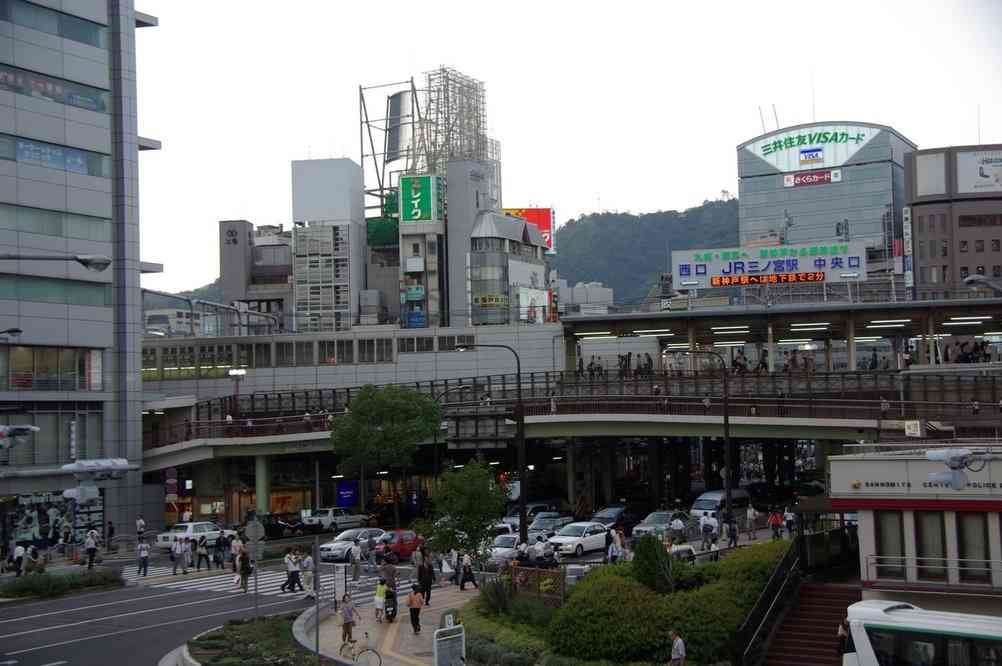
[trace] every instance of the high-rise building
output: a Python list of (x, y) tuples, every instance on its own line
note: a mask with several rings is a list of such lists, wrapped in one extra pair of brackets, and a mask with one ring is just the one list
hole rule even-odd
[(284, 229), (282, 225), (260, 225), (255, 228), (251, 222), (244, 220), (224, 220), (219, 222), (220, 286), (222, 304), (231, 304), (248, 312), (263, 313), (270, 316), (245, 315), (246, 332), (253, 333), (280, 330), (293, 330), (292, 284), (292, 232)]
[[(132, 0), (77, 0), (55, 3), (0, 0), (0, 252), (13, 255), (48, 255), (52, 260), (0, 260), (0, 393), (0, 423), (31, 424), (40, 430), (0, 453), (0, 522), (5, 540), (13, 530), (33, 529), (36, 535), (65, 520), (99, 528), (111, 519), (123, 529), (142, 508), (143, 488), (139, 470), (107, 483), (99, 500), (80, 512), (64, 501), (61, 492), (77, 483), (59, 467), (78, 459), (125, 458), (138, 469), (142, 459), (140, 362), (143, 325), (140, 285), (138, 190), (138, 150), (157, 149), (160, 143), (137, 136), (136, 28), (156, 25), (157, 20), (134, 10)], [(111, 265), (101, 269), (94, 257), (109, 257)]]

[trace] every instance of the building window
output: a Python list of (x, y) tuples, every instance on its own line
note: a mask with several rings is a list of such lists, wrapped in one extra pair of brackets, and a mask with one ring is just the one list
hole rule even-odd
[(929, 278), (929, 269), (925, 266), (921, 266), (919, 270), (919, 279), (920, 283), (925, 284), (929, 283), (930, 279)]
[(335, 365), (337, 362), (336, 345), (334, 340), (322, 340), (318, 342), (318, 363), (321, 365)]
[(107, 178), (111, 178), (111, 157), (100, 153), (7, 135), (0, 134), (0, 159), (86, 175)]
[[(925, 253), (926, 245), (924, 241), (919, 241), (918, 246), (918, 258), (921, 259), (925, 258)], [(930, 242), (930, 247), (934, 246), (933, 245), (933, 241)]]
[(461, 335), (457, 336), (456, 343), (456, 347), (467, 347), (476, 343), (473, 335)]
[(358, 363), (375, 363), (375, 340), (371, 339), (365, 339), (363, 340), (358, 340)]
[(454, 351), (456, 346), (456, 340), (455, 336), (438, 336), (438, 351), (441, 352)]
[[(939, 214), (940, 229), (942, 234), (948, 234), (947, 219), (945, 214)], [(932, 218), (930, 216), (930, 225)]]
[(354, 364), (354, 345), (352, 340), (336, 340), (336, 356), (338, 364)]
[(415, 339), (416, 341), (416, 352), (434, 352), (434, 338), (430, 336), (423, 336)]
[(80, 281), (22, 275), (8, 275), (0, 274), (0, 299), (102, 307), (110, 307), (112, 303), (112, 285)]
[(398, 338), (398, 353), (411, 353), (415, 351), (415, 338)]
[(975, 239), (975, 252), (980, 253), (985, 252), (985, 243), (983, 239)]
[(419, 243), (413, 243), (412, 246), (412, 256), (416, 256), (414, 257), (420, 256), (420, 247)]
[(959, 243), (959, 251), (962, 253), (967, 253), (968, 251), (968, 241), (966, 240), (960, 240)]
[(969, 269), (965, 266), (961, 266), (960, 269), (960, 276), (961, 280), (962, 280), (968, 277), (969, 273)]
[(1002, 240), (998, 239), (992, 239), (991, 244), (991, 248), (992, 252), (998, 252), (1002, 251)]
[(929, 266), (930, 278), (930, 283), (935, 284), (939, 282), (939, 266)]
[(949, 265), (942, 265), (941, 268), (942, 279), (944, 283), (950, 282), (949, 271)]
[(991, 568), (988, 538), (987, 514), (971, 512), (957, 512), (956, 517), (958, 549), (961, 581), (968, 582), (986, 582), (990, 580), (991, 574)]
[(276, 356), (276, 367), (292, 367), (295, 365), (294, 350), (294, 344), (291, 342), (275, 342)]
[(919, 215), (916, 219), (916, 234), (922, 234), (924, 231), (924, 216)]
[(976, 271), (978, 275), (985, 275), (985, 266), (981, 265), (980, 265), (976, 267)]
[(271, 350), (271, 345), (267, 343), (254, 343), (254, 367), (259, 368), (268, 368), (272, 367)]
[(8, 20), (17, 25), (103, 49), (107, 48), (108, 29), (100, 24), (32, 4), (23, 0), (0, 0), (0, 17), (7, 11)]
[(385, 362), (393, 362), (393, 340), (390, 338), (376, 339), (376, 362), (384, 363)]
[(992, 268), (992, 276), (995, 278), (1002, 278), (1002, 265), (995, 264)]
[(958, 226), (963, 228), (976, 227), (985, 227), (1002, 226), (1002, 215), (996, 214), (981, 214), (977, 215), (961, 215), (958, 219)]
[(313, 342), (295, 342), (296, 366), (310, 366), (314, 365), (313, 350)]
[(0, 350), (0, 389), (14, 391), (32, 390), (51, 391), (100, 391), (103, 387), (103, 359), (101, 350), (74, 348), (30, 346), (2, 346)]
[(940, 256), (946, 258), (949, 254), (949, 240), (944, 239), (941, 244), (940, 249), (941, 251)]
[(946, 580), (945, 560), (946, 556), (944, 519), (942, 512), (922, 511), (914, 511), (915, 522), (917, 561), (917, 571), (919, 579), (936, 580)]
[(33, 72), (4, 64), (0, 64), (0, 89), (19, 94), (102, 113), (109, 113), (110, 92), (104, 90)]
[(898, 511), (889, 511), (879, 510), (874, 512), (876, 533), (876, 573), (878, 578), (904, 578), (904, 542), (902, 512)]

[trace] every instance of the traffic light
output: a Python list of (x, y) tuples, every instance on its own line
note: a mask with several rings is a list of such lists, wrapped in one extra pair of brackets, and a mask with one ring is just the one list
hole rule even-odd
[(63, 491), (63, 498), (72, 500), (78, 505), (85, 505), (100, 498), (100, 491), (95, 485), (80, 485), (75, 488), (71, 488)]

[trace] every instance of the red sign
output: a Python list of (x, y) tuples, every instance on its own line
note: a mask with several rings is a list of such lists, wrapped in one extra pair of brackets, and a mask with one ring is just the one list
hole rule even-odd
[(826, 276), (824, 271), (814, 271), (810, 272), (783, 273), (731, 276), (712, 276), (710, 281), (712, 287), (746, 285), (783, 284), (810, 282), (824, 282)]
[(818, 185), (836, 182), (841, 182), (841, 169), (825, 169), (827, 170), (810, 171), (788, 174), (784, 175), (784, 187), (794, 187)]
[(550, 253), (554, 252), (555, 232), (555, 216), (554, 209), (550, 208), (506, 208), (501, 211), (506, 215), (523, 218), (529, 223), (537, 227), (541, 233)]

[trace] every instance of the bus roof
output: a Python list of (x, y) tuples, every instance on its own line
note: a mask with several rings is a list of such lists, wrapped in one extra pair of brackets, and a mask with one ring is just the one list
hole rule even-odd
[(867, 626), (907, 629), (953, 635), (986, 638), (995, 640), (1002, 639), (1002, 617), (926, 610), (902, 602), (882, 600), (866, 600), (851, 605), (848, 609), (848, 620), (853, 621), (861, 621)]

